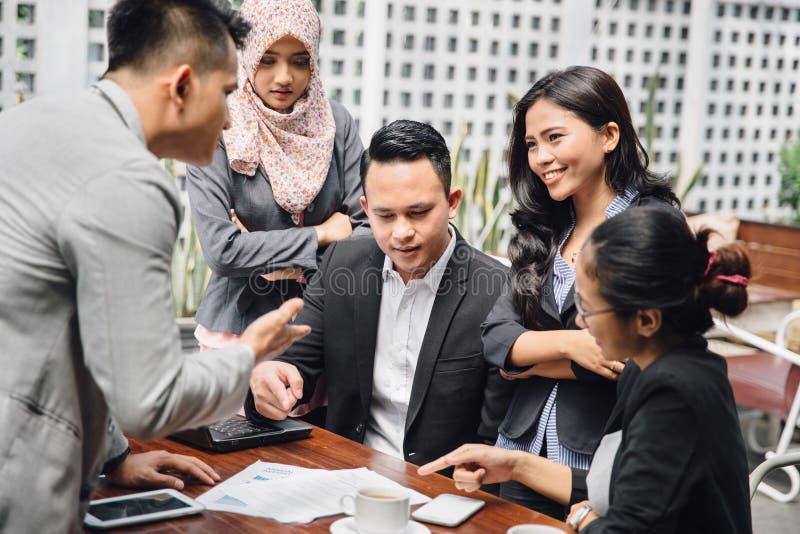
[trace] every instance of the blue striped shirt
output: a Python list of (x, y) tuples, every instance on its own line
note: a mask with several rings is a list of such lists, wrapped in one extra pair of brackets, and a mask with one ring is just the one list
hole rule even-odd
[[(588, 470), (591, 462), (592, 455), (576, 452), (562, 445), (559, 441), (557, 431), (557, 419), (556, 414), (558, 385), (557, 381), (550, 393), (541, 414), (535, 433), (529, 432), (517, 439), (512, 439), (500, 434), (496, 443), (498, 447), (513, 450), (522, 450), (540, 456), (545, 438), (547, 446), (546, 457), (552, 461), (573, 468)], [(560, 254), (564, 245), (574, 229), (576, 223), (574, 210), (570, 207), (570, 223), (559, 245), (558, 253), (554, 261), (554, 295), (560, 311), (562, 310), (567, 296), (575, 281), (575, 272)], [(629, 188), (614, 198), (605, 210), (605, 217), (609, 219), (627, 209), (638, 196), (638, 191)]]

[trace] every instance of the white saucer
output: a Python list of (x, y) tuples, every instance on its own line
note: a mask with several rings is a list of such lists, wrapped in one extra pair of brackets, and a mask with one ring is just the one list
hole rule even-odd
[[(355, 517), (346, 517), (336, 521), (330, 525), (330, 534), (359, 534), (355, 524)], [(412, 520), (410, 520), (404, 534), (431, 534), (431, 531), (424, 525)]]

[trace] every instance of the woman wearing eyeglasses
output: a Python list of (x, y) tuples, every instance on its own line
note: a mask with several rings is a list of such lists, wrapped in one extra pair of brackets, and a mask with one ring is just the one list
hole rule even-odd
[(577, 261), (575, 299), (578, 323), (595, 339), (605, 360), (618, 362), (629, 360), (618, 380), (619, 395), (588, 473), (528, 453), (478, 445), (466, 445), (418, 470), (424, 475), (449, 466), (456, 466), (453, 476), (457, 487), (471, 492), (484, 484), (513, 480), (563, 505), (574, 503), (567, 523), (580, 533), (752, 533), (746, 456), (724, 358), (708, 351), (702, 334), (713, 325), (710, 308), (731, 317), (745, 310), (750, 264), (742, 248), (731, 245), (710, 253), (707, 247), (709, 229), (694, 235), (685, 223), (664, 210), (637, 207), (601, 224), (591, 235)]
[[(579, 248), (596, 226), (632, 206), (658, 205), (682, 219), (667, 181), (647, 170), (647, 156), (639, 141), (622, 91), (610, 75), (590, 67), (573, 67), (544, 76), (532, 87), (515, 108), (509, 155), (509, 180), (519, 208), (512, 216), (517, 232), (509, 247), (512, 271), (508, 296), (499, 298), (483, 326), (484, 353), (487, 359), (505, 372), (507, 377), (518, 379), (513, 399), (499, 431), (498, 447), (540, 455), (570, 468), (587, 469), (615, 400), (615, 381), (623, 366), (621, 362), (605, 360), (593, 337), (576, 327), (572, 292), (575, 262)], [(513, 481), (500, 486), (501, 497), (562, 520), (567, 512), (563, 505)]]

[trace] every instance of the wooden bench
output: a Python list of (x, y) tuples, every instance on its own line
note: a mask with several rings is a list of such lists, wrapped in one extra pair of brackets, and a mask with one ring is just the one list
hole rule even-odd
[(760, 351), (753, 353), (727, 358), (728, 374), (734, 393), (737, 405), (749, 409), (755, 409), (768, 414), (778, 416), (784, 419), (788, 416), (794, 397), (800, 383), (800, 368), (786, 360), (764, 351)]

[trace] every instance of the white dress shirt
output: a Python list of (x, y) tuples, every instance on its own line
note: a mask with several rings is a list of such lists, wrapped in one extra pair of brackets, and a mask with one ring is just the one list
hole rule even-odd
[(405, 426), (412, 386), (420, 350), (426, 331), (438, 287), (455, 247), (455, 231), (450, 227), (450, 243), (440, 258), (422, 279), (411, 279), (406, 285), (387, 255), (382, 269), (383, 283), (374, 361), (372, 397), (364, 444), (381, 452), (404, 459), (403, 448)]

